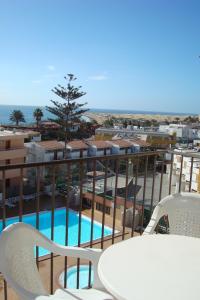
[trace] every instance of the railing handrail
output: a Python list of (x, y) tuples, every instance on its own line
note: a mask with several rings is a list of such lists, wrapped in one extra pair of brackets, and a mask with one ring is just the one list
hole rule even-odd
[(26, 149), (26, 148), (24, 145), (23, 147), (17, 148), (12, 148), (4, 149), (0, 149), (0, 152), (7, 151), (5, 152), (9, 151), (22, 150)]
[(170, 153), (168, 154), (180, 155), (180, 156), (197, 158), (200, 159), (200, 152), (194, 152), (196, 151), (192, 152), (181, 152), (180, 150), (180, 152), (176, 150), (171, 150), (166, 152)]
[(8, 165), (0, 166), (0, 171), (2, 171), (16, 169), (30, 168), (34, 167), (47, 166), (58, 165), (63, 164), (78, 163), (86, 161), (105, 160), (121, 159), (125, 158), (126, 159), (136, 157), (144, 157), (155, 156), (166, 153), (168, 152), (165, 150), (160, 150), (158, 151), (151, 151), (141, 152), (122, 154), (107, 155), (99, 156), (86, 157), (74, 158), (66, 159), (49, 161), (41, 162), (26, 163), (18, 164), (12, 164)]

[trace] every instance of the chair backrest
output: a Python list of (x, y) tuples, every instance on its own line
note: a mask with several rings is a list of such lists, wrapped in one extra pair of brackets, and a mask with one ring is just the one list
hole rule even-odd
[[(200, 195), (195, 193), (181, 193), (170, 195), (161, 200), (156, 207), (150, 222), (152, 227), (151, 232), (154, 226), (153, 223), (154, 222), (156, 226), (162, 216), (167, 215), (169, 223), (169, 233), (173, 234), (189, 236), (196, 237), (200, 237)], [(148, 225), (147, 228), (146, 233), (148, 230)]]
[[(14, 288), (16, 292), (20, 295), (20, 291), (23, 291), (37, 295), (48, 295), (43, 286), (36, 264), (34, 256), (34, 246), (37, 245), (44, 244), (43, 238), (39, 232), (35, 230), (32, 226), (26, 224), (20, 223), (15, 224), (11, 225), (4, 229), (0, 236), (0, 271), (4, 276), (7, 282)], [(20, 297), (21, 300), (24, 297)]]

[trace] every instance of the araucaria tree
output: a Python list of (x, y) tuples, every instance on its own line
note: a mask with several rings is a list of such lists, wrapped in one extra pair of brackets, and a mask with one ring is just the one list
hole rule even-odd
[(38, 128), (39, 126), (39, 124), (43, 116), (43, 113), (41, 109), (40, 108), (36, 108), (33, 113), (33, 115), (36, 121), (37, 125)]
[(10, 121), (15, 122), (16, 126), (20, 125), (19, 124), (19, 122), (25, 122), (24, 114), (19, 110), (15, 110), (11, 113), (10, 117)]
[(77, 79), (73, 74), (69, 74), (63, 78), (67, 81), (67, 85), (64, 87), (59, 84), (51, 91), (55, 94), (62, 99), (62, 102), (51, 100), (53, 106), (47, 106), (46, 109), (52, 114), (56, 116), (56, 119), (50, 119), (59, 124), (62, 130), (64, 136), (65, 146), (66, 151), (66, 145), (70, 138), (70, 130), (74, 123), (80, 121), (80, 117), (89, 109), (83, 109), (82, 107), (88, 103), (79, 103), (76, 101), (87, 93), (81, 91), (81, 86), (76, 87), (71, 83)]

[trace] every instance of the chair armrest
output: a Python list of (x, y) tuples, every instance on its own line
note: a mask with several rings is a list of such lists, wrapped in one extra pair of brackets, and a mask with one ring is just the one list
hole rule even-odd
[(87, 248), (68, 246), (63, 246), (56, 243), (50, 240), (40, 233), (39, 233), (36, 240), (35, 245), (42, 247), (48, 250), (53, 253), (63, 256), (67, 256), (76, 258), (80, 258), (89, 260), (94, 263), (98, 262), (99, 259), (101, 254), (102, 254), (102, 250), (101, 249), (91, 248)]
[(67, 256), (77, 258), (86, 259), (92, 262), (94, 273), (94, 287), (97, 288), (101, 289), (104, 287), (103, 286), (99, 278), (97, 270), (99, 259), (103, 251), (104, 250), (93, 248), (85, 248), (77, 247), (65, 246), (59, 245), (45, 237), (45, 236), (38, 232), (37, 237), (35, 244), (48, 250), (53, 253), (63, 256)]
[[(51, 252), (59, 255), (72, 257), (85, 259), (89, 260), (93, 264), (94, 272), (94, 287), (102, 289), (103, 287), (100, 280), (98, 276), (97, 268), (100, 256), (102, 252), (102, 249), (88, 248), (73, 247), (63, 246), (59, 245), (49, 239), (33, 227), (31, 225), (20, 222), (13, 224), (6, 227), (1, 234), (0, 241), (2, 245), (7, 245), (9, 240), (12, 246), (15, 240), (19, 239), (20, 247), (27, 247), (27, 251), (34, 264), (34, 247), (37, 246), (46, 249)], [(0, 261), (0, 269), (4, 275), (6, 275), (8, 267)], [(21, 291), (19, 285), (16, 281), (16, 286), (15, 290), (19, 291), (19, 293), (23, 295), (26, 294), (26, 291)], [(25, 297), (19, 298), (23, 300), (35, 297), (34, 295), (27, 294)], [(5, 276), (6, 279), (10, 284), (9, 279), (13, 277), (11, 276)], [(44, 296), (45, 294), (45, 289), (41, 288), (44, 290)], [(2, 250), (0, 253), (2, 257)], [(37, 268), (35, 267), (37, 274)]]
[(153, 234), (156, 227), (160, 219), (163, 215), (162, 205), (159, 202), (158, 204), (155, 208), (148, 225), (147, 226), (143, 234), (144, 235), (149, 234)]

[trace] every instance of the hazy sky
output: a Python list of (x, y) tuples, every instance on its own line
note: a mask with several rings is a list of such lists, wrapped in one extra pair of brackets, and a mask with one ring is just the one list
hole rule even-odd
[(64, 0), (0, 0), (0, 104), (8, 104), (47, 105), (54, 96), (51, 90), (57, 83), (64, 83), (63, 76), (68, 73), (74, 73), (78, 78), (77, 84), (81, 84), (87, 93), (83, 100), (89, 102), (89, 107), (98, 108), (108, 108), (156, 111), (187, 112), (200, 113), (200, 58), (200, 0)]

